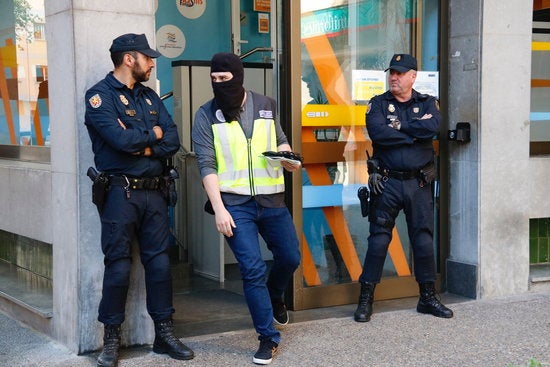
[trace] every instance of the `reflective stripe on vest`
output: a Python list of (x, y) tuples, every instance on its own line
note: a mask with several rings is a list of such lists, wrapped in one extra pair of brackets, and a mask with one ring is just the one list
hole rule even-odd
[(217, 163), (217, 169), (220, 191), (223, 192), (244, 195), (271, 194), (284, 192), (284, 184), (283, 167), (271, 167), (262, 156), (263, 151), (276, 151), (276, 136), (274, 119), (258, 119), (254, 121), (252, 139), (247, 139), (238, 121), (233, 121), (229, 123), (220, 123), (212, 125)]

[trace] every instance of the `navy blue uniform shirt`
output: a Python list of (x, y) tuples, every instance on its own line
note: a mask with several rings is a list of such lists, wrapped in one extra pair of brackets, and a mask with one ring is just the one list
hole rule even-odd
[[(441, 116), (436, 98), (413, 90), (411, 99), (406, 102), (400, 102), (388, 91), (371, 99), (367, 110), (366, 123), (369, 136), (373, 143), (374, 158), (378, 159), (380, 167), (400, 171), (410, 171), (422, 168), (433, 160), (433, 151), (432, 138), (438, 134)], [(399, 131), (387, 125), (396, 118), (402, 123)], [(431, 114), (432, 118), (420, 120), (426, 114)]]
[[(178, 151), (180, 144), (177, 128), (158, 95), (150, 88), (137, 82), (132, 90), (116, 79), (111, 72), (102, 80), (87, 91), (85, 96), (86, 104), (85, 122), (91, 139), (95, 162), (97, 170), (111, 174), (126, 175), (134, 177), (153, 177), (161, 175), (163, 170), (163, 161)], [(163, 130), (163, 137), (157, 141), (153, 128), (156, 124)], [(151, 147), (152, 155), (147, 157), (135, 154), (142, 152), (147, 147)], [(119, 124), (118, 119), (125, 125), (126, 130)]]

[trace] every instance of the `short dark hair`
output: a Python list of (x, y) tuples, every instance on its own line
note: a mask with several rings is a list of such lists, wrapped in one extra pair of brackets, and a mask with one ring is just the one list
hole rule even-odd
[(115, 68), (116, 68), (122, 64), (123, 60), (125, 54), (129, 54), (133, 56), (135, 58), (137, 58), (137, 51), (121, 51), (119, 52), (115, 52), (111, 53), (111, 59)]

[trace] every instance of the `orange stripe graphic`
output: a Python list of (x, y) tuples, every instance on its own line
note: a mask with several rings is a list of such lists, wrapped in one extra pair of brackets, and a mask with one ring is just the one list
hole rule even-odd
[[(353, 105), (346, 79), (326, 34), (302, 40), (307, 50), (324, 92), (330, 105)], [(357, 280), (362, 270), (352, 238), (341, 207), (323, 207), (323, 211), (343, 260), (352, 280)], [(348, 141), (344, 155), (350, 177), (350, 183), (366, 183), (368, 179), (366, 167), (366, 155), (364, 151), (358, 151), (357, 146), (365, 147), (364, 145), (355, 143), (367, 141), (364, 132), (364, 121), (360, 124), (343, 120), (339, 127), (344, 141)], [(396, 270), (398, 276), (410, 276), (411, 274), (399, 235), (396, 229), (394, 228), (390, 245), (388, 251)], [(332, 184), (324, 163), (311, 159), (317, 163), (306, 163), (304, 166), (313, 185), (328, 185)], [(313, 126), (310, 118), (308, 126), (302, 126), (302, 142), (307, 143), (316, 143), (314, 128), (326, 128), (326, 126)], [(310, 257), (311, 264), (304, 263), (304, 274), (312, 279), (311, 266), (315, 267)], [(372, 147), (369, 140), (367, 148), (372, 154)], [(321, 142), (316, 149), (324, 149)], [(338, 107), (331, 106), (328, 116), (333, 109)], [(311, 108), (322, 108), (319, 106), (308, 106)], [(304, 243), (307, 248), (307, 243), (304, 237)]]

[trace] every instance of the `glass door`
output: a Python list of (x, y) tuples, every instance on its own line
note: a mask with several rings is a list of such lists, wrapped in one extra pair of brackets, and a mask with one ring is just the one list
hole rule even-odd
[(232, 26), (232, 44), (233, 52), (241, 57), (243, 62), (256, 63), (271, 63), (273, 59), (272, 53), (275, 34), (273, 31), (276, 25), (272, 21), (275, 17), (276, 12), (275, 8), (271, 6), (271, 1), (261, 0), (231, 0)]
[[(385, 69), (394, 53), (411, 53), (418, 59), (420, 69), (437, 78), (423, 85), (417, 84), (414, 89), (430, 86), (429, 94), (437, 94), (438, 76), (438, 32), (439, 2), (434, 0), (302, 0), (300, 21), (301, 81), (301, 145), (304, 162), (301, 185), (302, 209), (302, 257), (301, 279), (295, 282), (295, 308), (300, 309), (352, 303), (357, 301), (358, 281), (366, 251), (369, 227), (367, 219), (362, 217), (356, 190), (367, 183), (366, 152), (372, 153), (372, 146), (365, 127), (365, 112), (370, 97), (385, 92), (387, 82)], [(376, 292), (377, 299), (403, 297), (417, 294), (418, 290), (414, 277), (405, 221), (401, 214), (397, 221), (384, 269), (383, 279)]]

